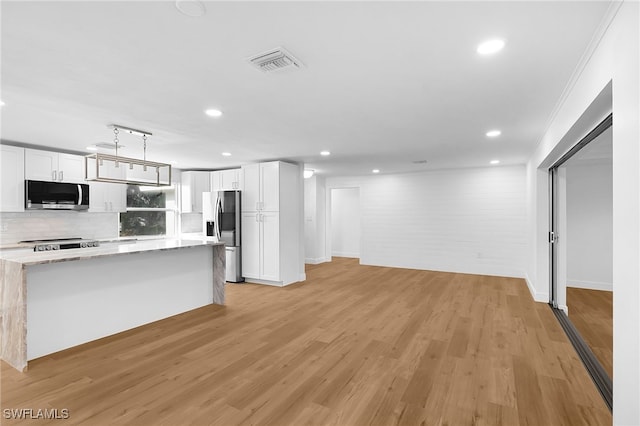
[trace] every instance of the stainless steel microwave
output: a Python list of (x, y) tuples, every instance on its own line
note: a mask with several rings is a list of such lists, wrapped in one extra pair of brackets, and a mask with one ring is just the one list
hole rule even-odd
[(25, 182), (25, 209), (30, 210), (89, 210), (89, 184), (83, 184), (27, 180)]

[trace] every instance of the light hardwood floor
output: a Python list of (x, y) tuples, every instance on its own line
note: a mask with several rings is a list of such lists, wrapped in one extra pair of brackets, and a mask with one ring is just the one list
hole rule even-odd
[(605, 370), (611, 379), (613, 376), (613, 322), (612, 318), (613, 312), (612, 292), (574, 288), (567, 288), (567, 303), (569, 310), (569, 318), (581, 335)]
[(157, 425), (203, 424), (240, 425), (611, 425), (611, 416), (572, 347), (546, 304), (534, 303), (523, 280), (482, 276), (364, 266), (352, 259), (335, 258), (332, 263), (307, 267), (307, 281), (283, 288), (247, 284), (227, 286), (227, 307), (206, 307), (30, 362), (28, 373), (21, 374), (2, 363), (2, 408), (68, 408), (69, 420), (54, 420), (55, 424), (105, 425), (110, 424)]

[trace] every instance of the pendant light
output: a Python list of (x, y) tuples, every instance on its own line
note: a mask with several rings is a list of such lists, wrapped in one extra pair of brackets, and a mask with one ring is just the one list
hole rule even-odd
[[(99, 153), (90, 154), (85, 157), (85, 180), (90, 181), (117, 183), (150, 186), (171, 186), (171, 164), (146, 161), (147, 139), (152, 133), (114, 124), (109, 126), (113, 131), (114, 135), (115, 155)], [(119, 135), (121, 131), (126, 133), (140, 135), (143, 141), (143, 160), (119, 156)], [(122, 163), (126, 167), (119, 167)]]

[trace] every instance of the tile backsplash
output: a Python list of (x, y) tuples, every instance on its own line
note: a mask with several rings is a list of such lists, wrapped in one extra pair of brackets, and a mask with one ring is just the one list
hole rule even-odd
[(186, 233), (203, 232), (203, 215), (200, 213), (182, 213), (181, 216), (181, 233)]
[(63, 238), (80, 237), (90, 239), (96, 239), (117, 238), (119, 234), (119, 224), (118, 213), (97, 213), (66, 211), (30, 211), (32, 212), (9, 213), (0, 213), (0, 244), (10, 244), (25, 240)]

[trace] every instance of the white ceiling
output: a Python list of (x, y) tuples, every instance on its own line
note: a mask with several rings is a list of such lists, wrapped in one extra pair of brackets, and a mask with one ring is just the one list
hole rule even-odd
[[(299, 160), (323, 175), (367, 174), (375, 167), (385, 173), (437, 168), (485, 166), (494, 158), (505, 164), (523, 164), (542, 136), (556, 104), (609, 6), (609, 1), (560, 2), (206, 2), (206, 16), (192, 18), (179, 13), (173, 1), (110, 2), (15, 2), (1, 1), (1, 58), (2, 140), (81, 151), (88, 145), (113, 140), (108, 124), (115, 123), (154, 133), (149, 141), (148, 158), (155, 161), (176, 161), (179, 168), (223, 168), (270, 159)], [(248, 65), (246, 57), (282, 45), (305, 63), (305, 68), (265, 74)], [(479, 43), (494, 36), (507, 39), (505, 50), (488, 58), (475, 52)], [(141, 157), (142, 140), (125, 134), (123, 155)], [(205, 108), (218, 108), (225, 114), (217, 120), (203, 114)], [(490, 140), (483, 134), (494, 127), (502, 130), (502, 137)], [(318, 155), (323, 148), (332, 151), (330, 158)], [(412, 164), (417, 160), (429, 160), (426, 165)], [(233, 153), (232, 157), (221, 157), (223, 150)]]

